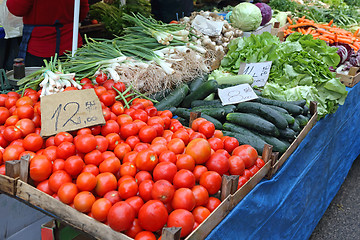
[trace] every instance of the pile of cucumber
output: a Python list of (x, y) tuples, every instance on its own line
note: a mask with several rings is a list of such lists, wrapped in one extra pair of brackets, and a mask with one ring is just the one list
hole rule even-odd
[(238, 104), (222, 106), (220, 99), (216, 99), (218, 88), (229, 87), (222, 84), (220, 86), (216, 80), (207, 80), (204, 76), (196, 79), (188, 84), (184, 83), (172, 91), (151, 96), (160, 102), (154, 106), (159, 110), (169, 109), (184, 126), (189, 126), (190, 112), (201, 112), (201, 116), (214, 124), (216, 129), (222, 130), (224, 135), (234, 137), (238, 140), (240, 144), (248, 144), (252, 146), (261, 154), (265, 144), (271, 144), (274, 152), (284, 153), (302, 129), (308, 122), (311, 116), (305, 100), (293, 102), (288, 102), (269, 99), (261, 97), (261, 92), (255, 91), (259, 95), (257, 99), (247, 102), (243, 102)]

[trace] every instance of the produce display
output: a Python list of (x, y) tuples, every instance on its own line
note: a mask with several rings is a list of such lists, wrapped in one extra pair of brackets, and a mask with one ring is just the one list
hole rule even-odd
[[(0, 94), (0, 175), (5, 175), (5, 162), (19, 159), (26, 155), (30, 156), (29, 176), (34, 187), (119, 232), (136, 239), (158, 239), (164, 227), (181, 227), (181, 237), (189, 236), (221, 203), (220, 196), (223, 175), (239, 175), (238, 190), (256, 174), (268, 169), (261, 157), (265, 144), (271, 145), (273, 151), (283, 155), (299, 136), (304, 136), (315, 118), (309, 111), (310, 101), (317, 101), (317, 112), (319, 119), (336, 111), (344, 102), (348, 93), (345, 87), (336, 76), (336, 72), (346, 73), (353, 66), (360, 67), (360, 42), (358, 25), (360, 17), (356, 9), (348, 6), (352, 0), (313, 1), (309, 4), (288, 0), (271, 0), (268, 4), (243, 2), (226, 10), (227, 16), (207, 11), (194, 12), (191, 16), (167, 24), (150, 17), (149, 2), (145, 0), (134, 0), (121, 7), (119, 1), (109, 5), (102, 2), (93, 5), (91, 11), (103, 21), (114, 35), (113, 39), (95, 39), (84, 37), (84, 44), (73, 56), (69, 54), (61, 58), (55, 56), (40, 69), (18, 81), (16, 91)], [(68, 91), (77, 93), (82, 89), (93, 89), (100, 101), (105, 123), (68, 132), (59, 132), (47, 138), (41, 136), (41, 97)], [(257, 97), (247, 101), (226, 104), (221, 100), (219, 90), (248, 83)], [(255, 75), (238, 74), (243, 63), (256, 63), (272, 61), (265, 86), (256, 86)], [(243, 31), (253, 31), (266, 24), (278, 20), (284, 28), (285, 39), (280, 39), (269, 32), (242, 38)], [(199, 118), (193, 119), (194, 113), (198, 114)]]

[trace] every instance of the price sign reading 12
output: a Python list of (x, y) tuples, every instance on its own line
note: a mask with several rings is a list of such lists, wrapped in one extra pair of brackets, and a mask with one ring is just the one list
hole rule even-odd
[(100, 102), (93, 89), (85, 89), (87, 90), (69, 91), (47, 96), (41, 97), (41, 115), (42, 123), (41, 136), (50, 136), (62, 131), (71, 131), (91, 126), (105, 123)]
[(248, 84), (242, 84), (233, 87), (229, 87), (224, 89), (218, 89), (218, 94), (221, 100), (223, 105), (233, 104), (251, 100), (257, 98), (257, 96), (250, 85)]

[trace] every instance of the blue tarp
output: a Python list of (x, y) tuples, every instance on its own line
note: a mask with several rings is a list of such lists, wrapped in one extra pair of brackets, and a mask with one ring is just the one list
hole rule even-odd
[(329, 115), (319, 121), (308, 134), (300, 145), (274, 176), (271, 180), (262, 180), (226, 217), (208, 236), (207, 239), (282, 239), (301, 240), (308, 239), (345, 179), (354, 161), (360, 153), (360, 148), (357, 143), (360, 138), (359, 120), (360, 116), (360, 83), (352, 88), (347, 88), (349, 93), (344, 105), (339, 107), (335, 114)]

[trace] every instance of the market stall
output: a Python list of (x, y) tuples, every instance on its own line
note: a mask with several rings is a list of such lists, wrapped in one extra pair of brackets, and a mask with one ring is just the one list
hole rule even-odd
[[(276, 239), (301, 239), (308, 238), (342, 183), (359, 152), (354, 143), (360, 134), (356, 128), (360, 53), (359, 27), (349, 26), (360, 19), (360, 14), (345, 18), (349, 12), (355, 13), (345, 5), (325, 9), (321, 19), (299, 13), (318, 11), (318, 5), (295, 8), (291, 15), (274, 2), (272, 6), (279, 12), (274, 16), (271, 7), (262, 3), (242, 3), (221, 12), (200, 11), (167, 24), (140, 13), (130, 13), (126, 5), (107, 5), (101, 2), (94, 5), (95, 12), (108, 14), (103, 23), (108, 30), (111, 23), (113, 37), (108, 39), (96, 39), (85, 37), (83, 46), (59, 59), (56, 55), (21, 79), (11, 79), (15, 90), (4, 89), (0, 97), (0, 188), (1, 192), (98, 239), (140, 239), (144, 237), (168, 239), (233, 239), (235, 235), (245, 239), (271, 238)], [(26, 69), (19, 63), (14, 70), (1, 77), (6, 80)], [(341, 10), (342, 18), (325, 21), (329, 14)], [(122, 17), (118, 27), (113, 24)], [(48, 223), (47, 229), (57, 224)]]

